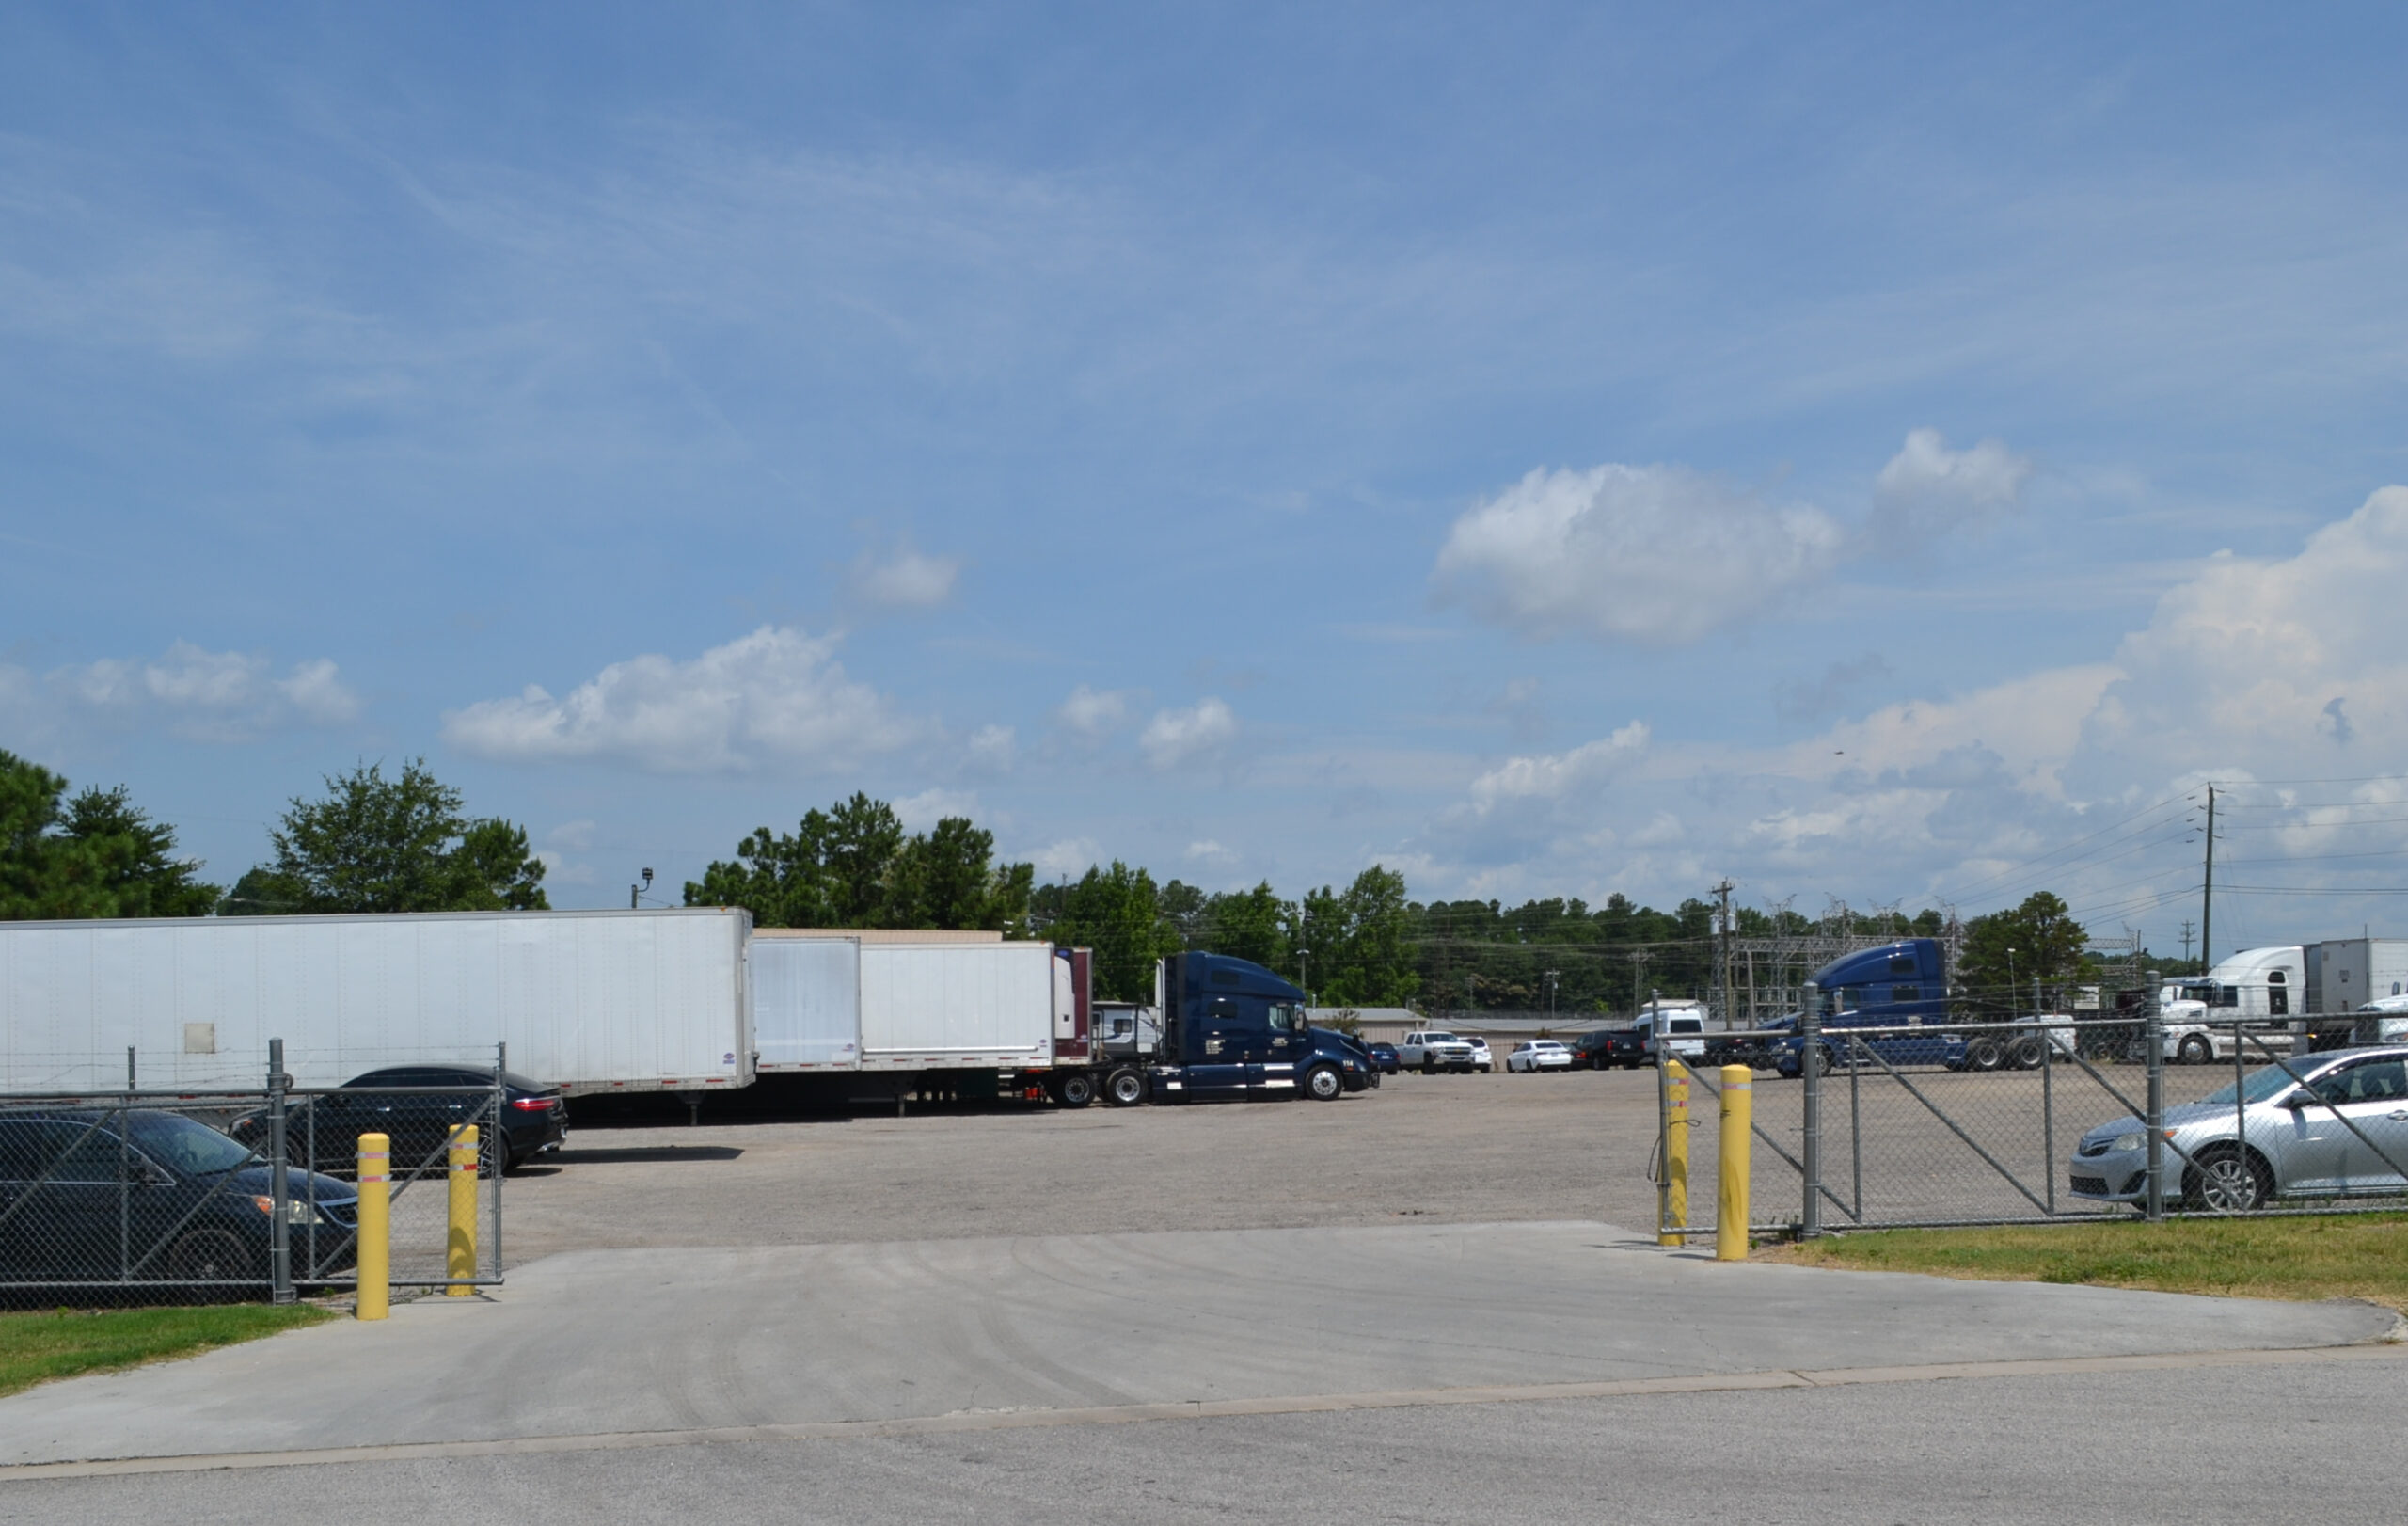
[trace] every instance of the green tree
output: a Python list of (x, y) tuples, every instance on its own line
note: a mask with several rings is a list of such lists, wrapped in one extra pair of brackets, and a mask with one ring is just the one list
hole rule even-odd
[(992, 855), (993, 835), (964, 818), (943, 818), (931, 832), (908, 838), (896, 853), (891, 872), (890, 913), (895, 926), (934, 929), (996, 930), (1014, 936), (1024, 930), (1034, 870), (1030, 864), (994, 865)]
[(2036, 892), (2016, 908), (1977, 917), (1969, 922), (1955, 978), (1968, 1005), (1984, 1013), (2000, 1015), (2030, 1009), (2035, 978), (2039, 980), (2044, 1000), (2061, 1005), (2065, 986), (2076, 977), (2087, 941), (2085, 930), (2073, 920), (2065, 902), (2051, 892)]
[(294, 797), (270, 838), (275, 859), (246, 876), (223, 905), (227, 914), (372, 913), (547, 909), (541, 862), (529, 853), (524, 830), (503, 820), (466, 818), (461, 792), (436, 779), (420, 758), (405, 763), (398, 778), (387, 779), (379, 764), (362, 765), (345, 775), (325, 777), (327, 795), (315, 802)]
[(1153, 993), (1154, 963), (1181, 947), (1179, 931), (1161, 912), (1157, 890), (1149, 873), (1115, 859), (1108, 869), (1094, 866), (1061, 896), (1061, 913), (1046, 930), (1047, 937), (1059, 946), (1092, 948), (1095, 994), (1105, 1000), (1149, 1001)]
[(1202, 949), (1244, 959), (1275, 971), (1293, 969), (1294, 962), (1289, 946), (1286, 929), (1293, 912), (1265, 880), (1251, 890), (1212, 896), (1205, 906)]
[(891, 805), (860, 792), (826, 810), (811, 809), (790, 835), (759, 828), (739, 842), (735, 860), (711, 863), (701, 880), (684, 885), (685, 904), (745, 906), (764, 927), (982, 929), (1017, 936), (1026, 931), (1033, 887), (1033, 866), (993, 862), (993, 835), (966, 818), (943, 818), (929, 833), (907, 835)]
[(198, 862), (175, 856), (174, 830), (133, 805), (127, 789), (88, 787), (63, 803), (68, 781), (12, 754), (0, 750), (0, 919), (181, 916), (205, 914), (217, 901), (217, 888), (198, 882)]

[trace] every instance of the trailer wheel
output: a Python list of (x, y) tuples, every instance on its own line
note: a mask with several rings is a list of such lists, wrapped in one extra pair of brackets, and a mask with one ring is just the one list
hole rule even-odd
[(1111, 1073), (1104, 1084), (1105, 1096), (1112, 1105), (1125, 1107), (1140, 1105), (1146, 1100), (1148, 1089), (1147, 1082), (1142, 1073), (1133, 1068), (1123, 1067)]
[(1317, 1101), (1333, 1101), (1341, 1096), (1344, 1089), (1342, 1078), (1338, 1071), (1330, 1066), (1315, 1066), (1307, 1073), (1304, 1089), (1305, 1094)]
[(1072, 1071), (1060, 1075), (1054, 1084), (1054, 1095), (1059, 1105), (1072, 1108), (1082, 1108), (1091, 1105), (1095, 1095), (1095, 1084), (1091, 1074), (1083, 1071)]

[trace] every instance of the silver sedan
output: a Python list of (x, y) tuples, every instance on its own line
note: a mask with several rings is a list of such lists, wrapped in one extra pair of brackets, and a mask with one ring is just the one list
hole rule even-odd
[[(2241, 1085), (2238, 1108), (2233, 1086), (2164, 1112), (2163, 1200), (2168, 1205), (2238, 1212), (2265, 1206), (2273, 1199), (2390, 1195), (2408, 1190), (2408, 1047), (2390, 1046), (2305, 1057), (2290, 1063), (2298, 1080), (2277, 1064), (2263, 1065)], [(2141, 1205), (2147, 1197), (2147, 1134), (2144, 1121), (2129, 1116), (2085, 1133), (2068, 1165), (2069, 1191), (2075, 1198)]]

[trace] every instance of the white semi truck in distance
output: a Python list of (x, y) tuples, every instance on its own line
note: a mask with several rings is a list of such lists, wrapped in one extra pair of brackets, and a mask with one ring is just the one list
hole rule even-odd
[(571, 1096), (658, 1090), (691, 1098), (747, 1086), (753, 1076), (746, 951), (749, 913), (717, 910), (415, 914), (0, 923), (0, 1092), (91, 1094), (126, 1089), (130, 1049), (142, 1089), (256, 1090), (265, 1083), (270, 1040), (282, 1040), (285, 1070), (300, 1087), (338, 1086), (369, 1070), (418, 1061), (491, 1065), (504, 1043), (510, 1070), (560, 1087)]

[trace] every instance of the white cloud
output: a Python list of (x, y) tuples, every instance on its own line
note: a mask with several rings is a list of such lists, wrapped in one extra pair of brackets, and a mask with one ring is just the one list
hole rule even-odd
[(2002, 441), (1990, 437), (1964, 451), (1952, 451), (1938, 429), (1923, 428), (1910, 431), (1898, 453), (1887, 463), (1876, 480), (1875, 512), (1868, 528), (1875, 537), (1922, 542), (1971, 527), (2018, 507), (2022, 485), (2033, 470), (2029, 458), (2012, 453)]
[(950, 817), (976, 818), (978, 799), (974, 793), (933, 787), (913, 795), (894, 800), (893, 807), (906, 829), (917, 833), (929, 831), (943, 819)]
[(1651, 733), (1647, 723), (1635, 720), (1609, 735), (1562, 754), (1514, 757), (1475, 778), (1469, 789), (1470, 806), (1477, 815), (1486, 816), (1503, 804), (1525, 800), (1554, 801), (1589, 790), (1612, 776), (1648, 746)]
[[(318, 659), (298, 663), (283, 677), (273, 676), (270, 660), (255, 654), (211, 650), (179, 640), (156, 660), (108, 659), (54, 669), (43, 682), (54, 707), (127, 722), (157, 720), (178, 734), (201, 740), (240, 741), (266, 731), (293, 725), (334, 726), (354, 720), (361, 704), (331, 660)], [(5, 686), (39, 706), (30, 676), (16, 674)]]
[(1190, 861), (1219, 866), (1234, 863), (1238, 855), (1216, 840), (1208, 839), (1192, 842), (1187, 846), (1184, 856)]
[(1217, 697), (1208, 697), (1189, 708), (1158, 710), (1140, 735), (1138, 743), (1151, 767), (1164, 771), (1216, 754), (1238, 733), (1238, 722), (1231, 708)]
[(1608, 465), (1582, 471), (1537, 471), (1458, 518), (1437, 558), (1434, 577), (1441, 595), (1464, 604), (1481, 617), (1541, 638), (1578, 633), (1663, 646), (1688, 642), (1754, 612), (1790, 588), (1822, 574), (1841, 557), (1847, 536), (1836, 520), (1812, 506), (1778, 504), (1679, 467)]
[(1076, 879), (1101, 860), (1096, 841), (1084, 837), (1056, 840), (1037, 851), (1030, 858), (1040, 880)]
[(277, 681), (276, 688), (299, 715), (311, 723), (325, 725), (337, 724), (356, 718), (360, 708), (356, 695), (340, 681), (338, 666), (330, 660), (321, 659), (298, 664), (288, 677)]
[(906, 542), (882, 560), (866, 553), (855, 563), (851, 574), (856, 596), (871, 607), (893, 610), (925, 610), (942, 606), (952, 598), (962, 564), (960, 558), (924, 556)]
[(2192, 578), (2162, 594), (2147, 627), (2123, 639), (2115, 658), (2122, 676), (2104, 697), (2087, 739), (2090, 745), (2122, 759), (2154, 755), (2165, 760), (2160, 779), (2187, 767), (2249, 769), (2274, 777), (2323, 771), (2338, 758), (2398, 758), (2408, 748), (2408, 487), (2388, 486), (2372, 493), (2352, 515), (2312, 533), (2297, 556), (2247, 559), (2219, 552)]
[(780, 765), (832, 770), (897, 749), (920, 735), (921, 726), (897, 715), (885, 696), (848, 678), (832, 655), (837, 640), (767, 626), (686, 662), (652, 654), (611, 664), (562, 698), (531, 684), (517, 698), (482, 701), (443, 716), (445, 741), (472, 755), (499, 761), (613, 760), (661, 772), (743, 772)]
[(1127, 691), (1099, 691), (1081, 683), (1056, 710), (1055, 717), (1063, 727), (1087, 740), (1099, 739), (1120, 727), (1127, 719), (1133, 693)]
[(997, 774), (1009, 772), (1016, 761), (1017, 740), (1014, 727), (999, 724), (990, 724), (981, 727), (971, 735), (965, 748), (966, 762), (971, 769), (983, 773)]

